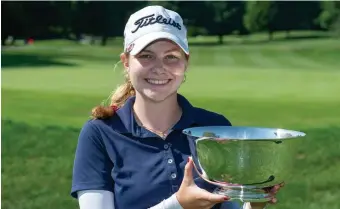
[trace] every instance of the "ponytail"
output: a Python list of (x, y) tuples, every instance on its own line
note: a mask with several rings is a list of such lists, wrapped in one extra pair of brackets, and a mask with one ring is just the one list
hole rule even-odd
[(127, 75), (126, 74), (125, 83), (119, 86), (113, 93), (111, 97), (111, 101), (110, 106), (102, 106), (104, 105), (97, 106), (92, 109), (92, 118), (95, 119), (105, 119), (110, 117), (114, 115), (115, 111), (119, 108), (124, 105), (124, 104), (128, 98), (135, 95), (135, 90), (130, 81)]

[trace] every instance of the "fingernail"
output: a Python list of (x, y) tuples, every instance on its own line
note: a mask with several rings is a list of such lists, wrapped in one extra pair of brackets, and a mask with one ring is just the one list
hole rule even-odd
[(190, 157), (188, 157), (187, 160), (188, 163), (190, 161)]
[(229, 200), (231, 198), (227, 197), (222, 198), (225, 200)]

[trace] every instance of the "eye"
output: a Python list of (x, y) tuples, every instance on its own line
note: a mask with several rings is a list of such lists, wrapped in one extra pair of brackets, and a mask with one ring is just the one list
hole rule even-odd
[(168, 60), (175, 60), (179, 59), (177, 56), (173, 55), (167, 55), (166, 58)]
[(138, 56), (138, 58), (143, 59), (151, 59), (154, 57), (150, 54), (142, 54)]

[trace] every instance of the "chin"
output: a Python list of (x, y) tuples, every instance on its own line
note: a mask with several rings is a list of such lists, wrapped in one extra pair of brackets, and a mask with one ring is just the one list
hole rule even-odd
[(176, 95), (176, 92), (167, 93), (153, 92), (146, 92), (142, 95), (149, 100), (150, 100), (157, 103), (161, 102), (165, 100), (174, 95)]

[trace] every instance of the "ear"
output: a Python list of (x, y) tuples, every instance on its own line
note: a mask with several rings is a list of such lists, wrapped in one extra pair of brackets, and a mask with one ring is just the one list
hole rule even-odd
[(126, 70), (129, 68), (128, 55), (124, 53), (121, 53), (120, 58), (123, 65)]
[(188, 72), (189, 68), (189, 61), (187, 61), (185, 65), (185, 72)]

